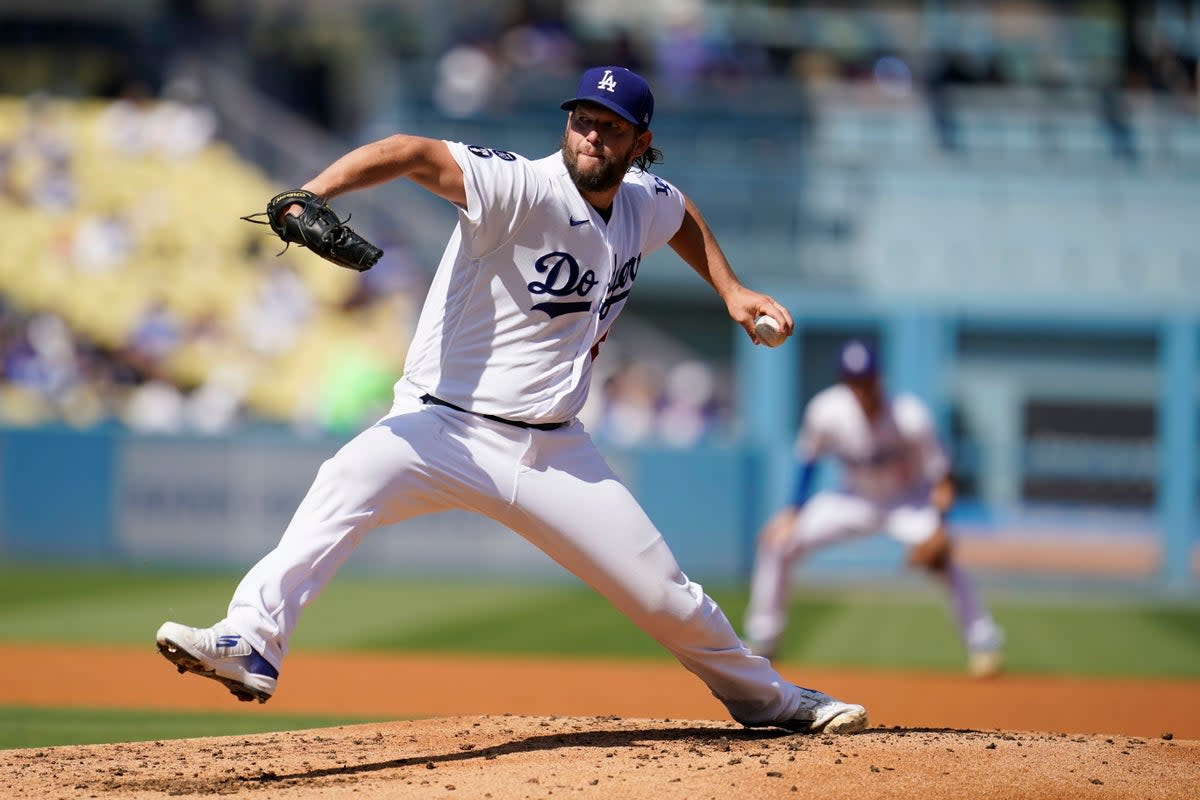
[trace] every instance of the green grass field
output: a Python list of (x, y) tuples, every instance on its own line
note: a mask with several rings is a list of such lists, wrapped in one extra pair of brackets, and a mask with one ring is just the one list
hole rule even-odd
[[(415, 651), (531, 655), (542, 653), (605, 658), (670, 659), (662, 649), (589, 590), (577, 584), (479, 584), (461, 581), (407, 580), (343, 573), (306, 612), (293, 640), (293, 650)], [(1200, 680), (1200, 596), (1167, 600), (1093, 591), (1051, 594), (997, 589), (984, 591), (1008, 637), (1006, 660), (1009, 672), (1106, 677), (1168, 677)], [(150, 646), (156, 629), (166, 618), (203, 626), (221, 617), (239, 574), (11, 565), (0, 566), (0, 641)], [(810, 665), (961, 671), (964, 657), (940, 593), (933, 586), (906, 584), (887, 587), (849, 587), (798, 592), (793, 601), (792, 627), (780, 657)], [(150, 739), (302, 728), (365, 721), (352, 719), (129, 713), (68, 709), (0, 708), (0, 748)], [(709, 586), (708, 590), (738, 627), (746, 601), (745, 589)]]
[(206, 712), (157, 712), (90, 709), (39, 709), (0, 706), (0, 723), (5, 727), (0, 739), (0, 749), (42, 747), (73, 744), (93, 744), (262, 733), (285, 730), (298, 730), (369, 721), (328, 716), (306, 716), (279, 714), (256, 714), (252, 716)]

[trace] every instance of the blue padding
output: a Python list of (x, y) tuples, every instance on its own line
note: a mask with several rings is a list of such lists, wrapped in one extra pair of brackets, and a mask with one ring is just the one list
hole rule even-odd
[(71, 429), (41, 428), (34, 430), (7, 430), (0, 434), (0, 468), (3, 478), (0, 491), (0, 516), (3, 520), (4, 549), (12, 555), (66, 557), (106, 557), (114, 554), (114, 440), (108, 433), (79, 431)]
[[(738, 555), (742, 548), (742, 532), (745, 528), (752, 475), (743, 454), (735, 450), (701, 447), (691, 450), (644, 448), (617, 455), (613, 461), (619, 464), (629, 457), (626, 482), (668, 543), (684, 571), (694, 578), (728, 580), (742, 577), (744, 567)], [(580, 513), (603, 513), (602, 509), (580, 511)]]

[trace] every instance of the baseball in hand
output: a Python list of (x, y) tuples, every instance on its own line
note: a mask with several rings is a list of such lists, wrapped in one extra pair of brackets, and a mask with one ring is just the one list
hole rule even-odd
[(780, 344), (787, 338), (781, 329), (778, 322), (772, 317), (768, 315), (761, 315), (755, 321), (755, 333), (762, 343), (770, 347), (775, 347)]

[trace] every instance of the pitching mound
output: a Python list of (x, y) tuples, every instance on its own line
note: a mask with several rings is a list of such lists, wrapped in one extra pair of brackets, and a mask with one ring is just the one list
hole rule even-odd
[(279, 798), (549, 798), (764, 798), (768, 797), (873, 798), (1120, 798), (1193, 798), (1200, 783), (1200, 740), (875, 727), (854, 736), (795, 735), (769, 730), (750, 730), (725, 722), (579, 717), (505, 716), (489, 715), (354, 726), (261, 735), (0, 751), (0, 795), (10, 798), (157, 798), (165, 796), (228, 795)]

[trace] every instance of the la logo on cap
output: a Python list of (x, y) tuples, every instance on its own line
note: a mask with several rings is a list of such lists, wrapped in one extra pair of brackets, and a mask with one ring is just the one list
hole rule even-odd
[(612, 74), (612, 70), (606, 69), (602, 78), (597, 84), (597, 89), (603, 89), (609, 92), (615, 92), (617, 84)]

